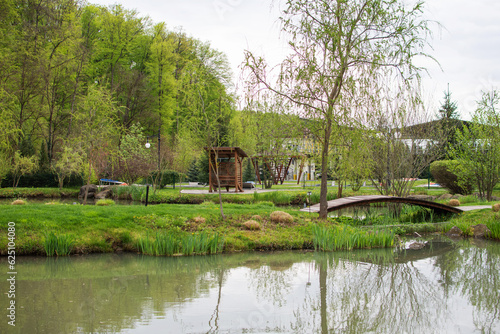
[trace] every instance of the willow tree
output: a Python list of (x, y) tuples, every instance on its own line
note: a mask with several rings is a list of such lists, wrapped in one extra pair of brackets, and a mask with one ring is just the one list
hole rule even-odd
[[(322, 176), (327, 174), (332, 129), (344, 119), (343, 113), (350, 111), (341, 107), (341, 100), (352, 95), (367, 95), (373, 79), (392, 69), (407, 82), (418, 76), (421, 69), (414, 64), (415, 58), (423, 53), (429, 31), (427, 21), (422, 19), (423, 3), (419, 1), (410, 7), (402, 0), (354, 0), (350, 1), (340, 0), (287, 0), (281, 21), (283, 32), (291, 38), (288, 43), (292, 53), (282, 62), (276, 82), (271, 81), (264, 59), (255, 56), (250, 52), (246, 52), (246, 65), (250, 73), (250, 81), (258, 88), (270, 89), (290, 103), (293, 109), (303, 117), (314, 121), (310, 130), (321, 145), (321, 156)], [(324, 219), (327, 215), (327, 179), (322, 177), (320, 199), (320, 217)]]

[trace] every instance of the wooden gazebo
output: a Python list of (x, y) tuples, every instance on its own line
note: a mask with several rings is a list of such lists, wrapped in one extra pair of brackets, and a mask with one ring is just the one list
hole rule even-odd
[(213, 190), (218, 188), (218, 185), (216, 172), (218, 172), (220, 187), (225, 187), (228, 192), (230, 187), (234, 187), (236, 192), (243, 192), (243, 182), (242, 178), (243, 172), (243, 159), (248, 156), (241, 148), (237, 147), (204, 147), (209, 153), (209, 192), (213, 192)]

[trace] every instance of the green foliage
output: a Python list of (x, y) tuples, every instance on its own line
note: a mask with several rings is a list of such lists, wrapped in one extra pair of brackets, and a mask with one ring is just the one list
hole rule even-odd
[(195, 159), (192, 161), (187, 173), (187, 180), (190, 182), (198, 182), (199, 174), (197, 159)]
[(245, 163), (243, 174), (243, 182), (254, 181), (255, 181), (255, 171), (252, 163), (250, 159), (247, 159)]
[[(472, 116), (472, 121), (469, 127), (465, 127), (462, 131), (457, 131), (456, 136), (458, 144), (453, 149), (451, 153), (455, 159), (460, 160), (465, 170), (469, 171), (473, 174), (480, 197), (491, 201), (493, 190), (500, 178), (500, 116), (498, 107), (500, 100), (500, 94), (495, 90), (488, 92), (483, 92), (482, 98), (478, 103), (477, 109)], [(458, 182), (460, 185), (468, 181), (462, 175), (458, 175)]]
[[(173, 170), (163, 170), (160, 176), (160, 181), (161, 179), (160, 185), (163, 189), (166, 185), (173, 185), (180, 182), (181, 178), (181, 177), (185, 179), (186, 175)], [(150, 174), (152, 179), (154, 179), (158, 178), (158, 172), (154, 172)]]
[(138, 248), (141, 253), (149, 255), (162, 256), (166, 255), (171, 256), (176, 254), (191, 255), (215, 254), (222, 251), (224, 243), (223, 239), (217, 233), (211, 234), (203, 231), (199, 233), (185, 234), (176, 235), (171, 233), (161, 233), (157, 232), (154, 240), (151, 240), (148, 233), (145, 237), (138, 239)]
[(107, 206), (114, 205), (115, 203), (115, 201), (111, 199), (99, 199), (95, 204), (95, 205), (100, 206)]
[(315, 250), (327, 251), (348, 250), (365, 248), (386, 247), (392, 247), (394, 243), (395, 234), (389, 230), (389, 232), (379, 231), (375, 232), (371, 231), (364, 231), (347, 226), (340, 226), (326, 227), (318, 225), (314, 225), (312, 230), (313, 234), (313, 242)]
[(20, 178), (25, 175), (29, 174), (35, 171), (38, 167), (37, 160), (37, 156), (22, 156), (21, 151), (16, 151), (14, 155), (14, 159), (12, 167), (13, 183), (13, 187), (17, 187), (19, 183)]
[[(19, 188), (23, 187), (36, 188), (55, 188), (59, 187), (58, 178), (57, 174), (50, 170), (48, 171), (38, 171), (32, 174), (27, 174), (20, 178), (18, 185)], [(63, 187), (81, 187), (83, 184), (83, 180), (82, 175), (78, 174), (71, 174), (70, 176), (64, 179)], [(7, 174), (1, 183), (1, 187), (12, 187), (14, 178), (12, 174)]]
[(431, 163), (430, 168), (431, 173), (436, 182), (448, 190), (453, 194), (458, 194), (467, 195), (472, 193), (474, 186), (474, 177), (471, 170), (459, 160), (441, 160)]
[(156, 168), (153, 158), (157, 154), (153, 154), (153, 150), (149, 150), (145, 148), (146, 138), (143, 133), (144, 130), (139, 123), (134, 123), (126, 132), (122, 137), (120, 143), (120, 149), (118, 155), (118, 165), (113, 174), (113, 176), (129, 184), (133, 184), (142, 178), (146, 178), (152, 170)]
[(49, 256), (53, 256), (55, 255), (60, 256), (64, 256), (69, 255), (72, 249), (74, 242), (73, 238), (68, 235), (64, 235), (56, 236), (53, 232), (45, 234), (44, 243), (44, 249), (48, 257)]
[(64, 180), (69, 177), (73, 174), (78, 174), (82, 171), (83, 161), (82, 154), (76, 151), (71, 147), (65, 146), (63, 152), (60, 157), (57, 161), (52, 164), (52, 169), (57, 176), (60, 190), (64, 184)]
[(209, 162), (208, 153), (204, 152), (200, 157), (198, 161), (198, 167), (197, 165), (198, 171), (198, 182), (206, 184), (210, 183), (209, 182)]
[[(412, 79), (419, 76), (419, 72), (422, 68), (414, 64), (415, 56), (424, 54), (425, 39), (429, 31), (426, 20), (422, 18), (423, 7), (420, 2), (410, 7), (404, 5), (403, 1), (333, 1), (321, 0), (315, 1), (287, 0), (284, 6), (283, 14), (280, 18), (283, 32), (292, 37), (289, 42), (292, 52), (278, 67), (281, 71), (275, 76), (269, 75), (265, 60), (249, 52), (245, 53), (246, 67), (250, 73), (248, 81), (248, 91), (253, 95), (266, 89), (276, 96), (278, 101), (291, 110), (301, 110), (301, 116), (312, 121), (308, 122), (308, 133), (321, 144), (316, 154), (321, 156), (322, 174), (326, 174), (329, 165), (329, 151), (338, 143), (330, 141), (332, 134), (343, 126), (347, 128), (358, 126), (364, 121), (357, 122), (357, 113), (364, 109), (373, 110), (365, 105), (375, 95), (379, 95), (377, 84), (385, 77), (391, 80), (391, 86), (410, 87)], [(322, 183), (320, 216), (324, 219), (327, 215), (326, 200), (327, 184), (323, 178)], [(270, 77), (278, 77), (277, 84), (268, 81)], [(395, 116), (400, 110), (396, 108), (389, 117)]]

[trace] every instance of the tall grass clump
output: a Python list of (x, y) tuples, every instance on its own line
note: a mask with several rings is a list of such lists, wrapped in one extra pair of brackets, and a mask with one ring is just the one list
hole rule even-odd
[(74, 242), (73, 238), (68, 235), (57, 236), (52, 232), (49, 234), (45, 234), (44, 245), (44, 249), (48, 257), (49, 256), (53, 256), (55, 255), (60, 256), (64, 256), (69, 255), (73, 246)]
[(380, 231), (376, 232), (370, 231), (365, 231), (346, 226), (324, 227), (316, 225), (313, 228), (313, 243), (315, 250), (329, 251), (346, 250), (382, 247), (393, 247), (395, 235), (392, 231)]
[(131, 199), (135, 201), (141, 201), (142, 197), (145, 192), (146, 187), (132, 186), (118, 186), (113, 189), (118, 199)]
[(224, 243), (222, 238), (217, 233), (213, 234), (210, 234), (206, 232), (202, 232), (189, 235), (176, 236), (166, 233), (157, 233), (154, 239), (150, 238), (148, 233), (145, 238), (140, 238), (138, 241), (138, 249), (144, 254), (158, 256), (171, 256), (176, 254), (189, 255), (215, 254), (222, 251)]
[(115, 201), (111, 199), (100, 199), (94, 204), (97, 206), (110, 206), (115, 204)]
[(490, 229), (491, 233), (490, 237), (494, 239), (500, 240), (500, 221), (489, 220), (486, 224), (489, 229)]

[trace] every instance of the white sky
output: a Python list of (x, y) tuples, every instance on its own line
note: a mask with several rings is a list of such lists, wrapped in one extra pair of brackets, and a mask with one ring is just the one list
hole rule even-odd
[[(495, 0), (428, 0), (426, 4), (426, 18), (439, 22), (443, 28), (433, 25), (434, 37), (432, 43), (434, 50), (430, 52), (440, 63), (442, 70), (432, 63), (428, 66), (430, 77), (424, 78), (424, 87), (432, 115), (436, 113), (443, 100), (444, 92), (449, 82), (452, 99), (458, 102), (458, 111), (463, 119), (469, 119), (470, 113), (474, 110), (481, 91), (500, 87), (500, 3)], [(149, 16), (155, 23), (164, 21), (169, 29), (180, 28), (190, 36), (200, 40), (210, 42), (213, 48), (223, 52), (228, 56), (233, 72), (234, 82), (238, 82), (240, 71), (238, 67), (244, 59), (243, 51), (247, 49), (259, 55), (263, 55), (270, 64), (277, 64), (285, 53), (284, 48), (286, 41), (280, 38), (278, 18), (279, 10), (277, 3), (272, 7), (273, 0), (92, 0), (88, 1), (92, 3), (106, 5), (118, 3), (129, 9), (136, 9), (140, 16)]]

